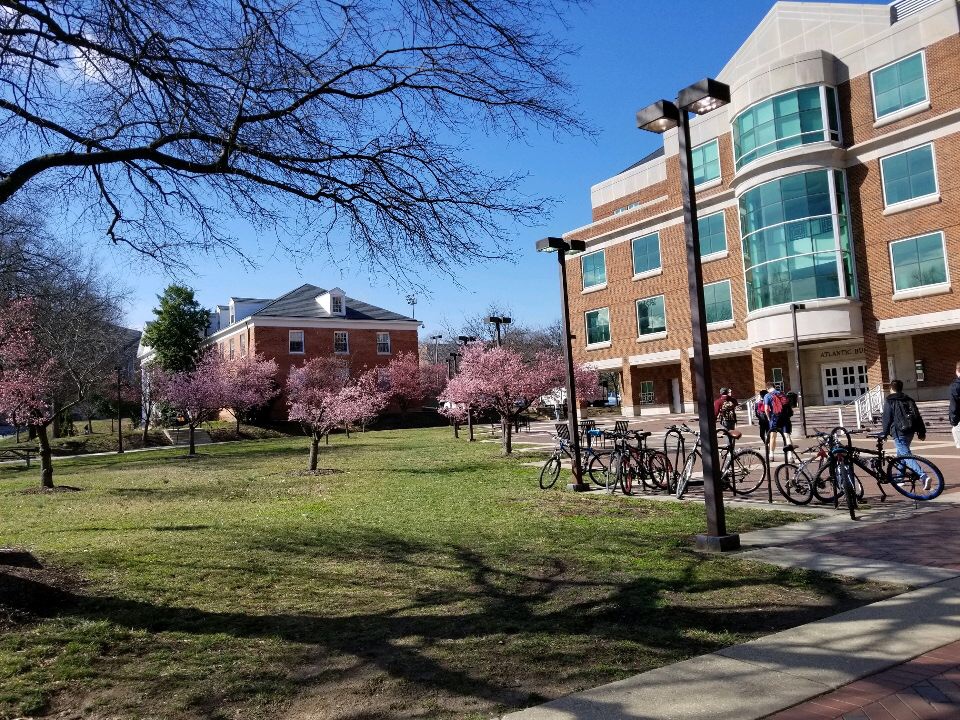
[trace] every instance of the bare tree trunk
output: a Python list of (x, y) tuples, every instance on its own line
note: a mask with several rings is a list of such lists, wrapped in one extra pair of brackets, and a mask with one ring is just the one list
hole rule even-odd
[(37, 427), (37, 435), (39, 443), (39, 452), (41, 463), (41, 488), (53, 488), (53, 470), (51, 450), (47, 433), (47, 425), (41, 425)]
[(195, 425), (191, 423), (189, 426), (189, 455), (193, 457), (196, 453), (195, 448), (195, 437), (194, 433), (195, 429)]
[(309, 461), (309, 471), (317, 471), (317, 465), (319, 449), (319, 437), (317, 433), (313, 433), (311, 437), (311, 441)]
[(324, 435), (326, 445), (329, 445), (329, 438), (330, 434), (328, 430)]
[(348, 439), (350, 438), (350, 429), (349, 422), (345, 427), (346, 434)]
[(141, 441), (142, 439), (142, 447), (147, 447), (148, 441), (148, 433), (152, 411), (153, 402), (150, 400), (147, 405), (146, 411), (144, 414)]
[(509, 414), (504, 414), (501, 419), (502, 431), (502, 436), (503, 454), (508, 455), (512, 453), (512, 423)]
[(238, 439), (240, 436), (240, 430), (241, 422), (239, 414), (235, 414), (236, 422), (236, 435)]
[(59, 438), (61, 435), (61, 427), (59, 411), (57, 407), (56, 403), (51, 403), (51, 415), (52, 419), (51, 428), (51, 433), (53, 438)]

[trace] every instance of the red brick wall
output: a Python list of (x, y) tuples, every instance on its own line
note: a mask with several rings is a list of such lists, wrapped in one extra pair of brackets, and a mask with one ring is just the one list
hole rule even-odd
[(954, 331), (943, 332), (914, 335), (912, 339), (915, 359), (923, 361), (925, 378), (921, 386), (930, 388), (949, 385), (956, 376), (955, 371), (956, 364), (960, 359), (960, 332)]

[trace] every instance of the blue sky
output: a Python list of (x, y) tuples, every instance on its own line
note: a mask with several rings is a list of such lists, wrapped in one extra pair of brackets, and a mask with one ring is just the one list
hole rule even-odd
[[(678, 89), (708, 75), (715, 75), (771, 7), (771, 0), (676, 0), (667, 3), (650, 0), (595, 0), (592, 6), (574, 10), (567, 16), (568, 29), (559, 31), (581, 50), (569, 63), (568, 73), (578, 91), (572, 101), (599, 133), (592, 139), (532, 135), (523, 143), (497, 143), (481, 137), (468, 155), (490, 171), (527, 173), (524, 192), (556, 198), (554, 213), (536, 228), (518, 227), (510, 242), (514, 260), (470, 267), (456, 272), (459, 285), (443, 274), (423, 276), (433, 293), (419, 296), (415, 316), (425, 322), (425, 335), (441, 331), (445, 325), (456, 326), (463, 317), (480, 313), (492, 302), (509, 306), (517, 320), (530, 325), (546, 324), (559, 317), (559, 288), (555, 258), (535, 253), (532, 246), (539, 237), (558, 234), (590, 222), (589, 186), (617, 173), (660, 144), (659, 137), (635, 129), (634, 114), (638, 108), (661, 97), (672, 97)], [(199, 301), (209, 307), (235, 296), (274, 297), (305, 282), (327, 287), (338, 285), (350, 295), (401, 312), (410, 311), (404, 300), (407, 291), (397, 288), (389, 278), (368, 276), (363, 267), (336, 269), (325, 258), (298, 266), (283, 256), (262, 259), (258, 270), (245, 269), (239, 261), (197, 260), (195, 276), (183, 278), (196, 289)], [(156, 296), (171, 279), (147, 265), (100, 250), (98, 256), (127, 281), (134, 291), (128, 314), (129, 325), (139, 328), (150, 317)], [(242, 243), (256, 253), (257, 238), (246, 237)], [(263, 254), (273, 250), (269, 240)]]

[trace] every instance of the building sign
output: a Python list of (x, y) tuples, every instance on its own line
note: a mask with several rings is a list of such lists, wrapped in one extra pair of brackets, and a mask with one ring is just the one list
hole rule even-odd
[(865, 354), (865, 349), (862, 345), (861, 347), (824, 350), (820, 352), (819, 357), (820, 361), (826, 361), (835, 360), (839, 361), (862, 358)]

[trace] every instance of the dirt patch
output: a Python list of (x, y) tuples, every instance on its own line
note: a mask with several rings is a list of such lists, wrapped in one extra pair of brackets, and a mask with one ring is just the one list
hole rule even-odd
[(28, 623), (43, 617), (54, 615), (74, 605), (78, 600), (72, 592), (82, 581), (73, 574), (54, 568), (3, 567), (0, 573), (0, 627)]
[(25, 489), (20, 491), (21, 494), (29, 495), (40, 494), (48, 494), (82, 492), (82, 489), (77, 487), (65, 485), (59, 485), (51, 488), (41, 487), (34, 487)]

